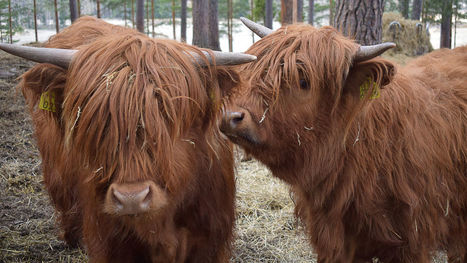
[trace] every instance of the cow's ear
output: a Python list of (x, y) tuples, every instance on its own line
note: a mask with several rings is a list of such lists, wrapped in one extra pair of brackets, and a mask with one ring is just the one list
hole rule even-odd
[(241, 85), (241, 80), (240, 76), (237, 71), (231, 68), (227, 67), (219, 67), (217, 71), (217, 78), (220, 90), (220, 93), (221, 97), (228, 97), (234, 93), (237, 88), (237, 87)]
[(63, 92), (66, 82), (66, 70), (57, 66), (49, 64), (39, 64), (34, 67), (22, 75), (19, 86), (21, 89), (27, 103), (30, 111), (33, 116), (43, 116), (48, 119), (49, 118), (54, 119), (57, 124), (60, 122), (61, 111), (61, 107), (63, 100)]
[(376, 58), (367, 61), (359, 62), (352, 66), (344, 83), (344, 92), (355, 96), (374, 98), (379, 97), (379, 91), (391, 82), (395, 74), (395, 66), (390, 62), (384, 59)]

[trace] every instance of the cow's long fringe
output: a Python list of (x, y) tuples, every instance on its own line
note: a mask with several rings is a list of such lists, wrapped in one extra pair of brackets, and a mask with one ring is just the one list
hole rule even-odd
[[(80, 46), (80, 53), (69, 70), (69, 78), (64, 99), (63, 118), (76, 118), (76, 113), (81, 107), (81, 116), (73, 129), (66, 129), (66, 143), (79, 147), (82, 153), (91, 154), (83, 157), (94, 166), (118, 162), (119, 166), (104, 167), (104, 171), (102, 181), (109, 181), (113, 174), (125, 174), (125, 181), (134, 176), (133, 180), (138, 180), (138, 174), (148, 174), (155, 165), (145, 161), (153, 159), (160, 163), (161, 174), (168, 175), (174, 170), (173, 147), (175, 141), (190, 136), (187, 132), (195, 123), (202, 115), (208, 124), (212, 125), (215, 114), (211, 108), (213, 104), (207, 94), (206, 85), (214, 85), (216, 82), (208, 82), (209, 72), (205, 74), (193, 64), (189, 57), (181, 55), (180, 50), (199, 52), (197, 49), (172, 41), (152, 39), (136, 33), (131, 33), (119, 38), (113, 34), (99, 38), (91, 44)], [(164, 180), (169, 190), (173, 191), (182, 184), (174, 174)], [(123, 167), (129, 163), (137, 163), (141, 167)], [(135, 162), (125, 162), (130, 159), (139, 160)], [(134, 152), (134, 149), (142, 149), (144, 144), (144, 150)], [(143, 172), (137, 174), (133, 173), (135, 170)], [(111, 162), (102, 158), (111, 158)]]

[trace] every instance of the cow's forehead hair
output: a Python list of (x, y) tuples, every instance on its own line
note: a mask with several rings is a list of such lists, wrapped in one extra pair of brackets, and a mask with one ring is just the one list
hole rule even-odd
[(63, 113), (67, 142), (75, 147), (93, 167), (103, 167), (102, 172), (109, 176), (113, 175), (115, 169), (124, 169), (123, 174), (135, 171), (149, 171), (154, 164), (147, 159), (155, 159), (162, 164), (160, 173), (168, 176), (164, 181), (172, 180), (172, 154), (175, 141), (180, 141), (196, 125), (202, 121), (211, 126), (215, 125), (209, 112), (211, 108), (211, 102), (207, 90), (218, 90), (217, 81), (212, 80), (214, 73), (200, 71), (183, 52), (200, 52), (198, 48), (167, 40), (156, 40), (135, 34), (118, 38), (113, 37), (103, 37), (82, 48), (71, 66), (66, 88)]
[(331, 83), (341, 79), (351, 66), (353, 57), (358, 48), (357, 44), (353, 41), (344, 37), (332, 27), (315, 28), (309, 25), (289, 25), (279, 29), (254, 44), (247, 52), (258, 57), (257, 61), (244, 66), (241, 68), (249, 73), (251, 88), (260, 93), (271, 105), (277, 101), (281, 89), (298, 86), (300, 79), (306, 79), (314, 89), (322, 88), (323, 83), (330, 83), (330, 92), (339, 92), (341, 83)]

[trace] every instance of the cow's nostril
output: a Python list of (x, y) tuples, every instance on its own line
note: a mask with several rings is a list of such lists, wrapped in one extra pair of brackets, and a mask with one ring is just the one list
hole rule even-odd
[(151, 185), (143, 183), (139, 183), (135, 184), (112, 184), (108, 191), (108, 195), (106, 203), (113, 213), (122, 215), (129, 214), (137, 214), (145, 212), (149, 210), (151, 206), (151, 195), (152, 197)]
[(104, 206), (104, 211), (107, 213), (117, 215), (135, 215), (148, 212), (154, 212), (166, 206), (168, 202), (168, 200), (164, 190), (151, 181), (144, 181), (146, 182), (126, 183), (112, 183), (106, 194)]
[(231, 115), (231, 120), (232, 124), (236, 125), (244, 119), (245, 114), (242, 112), (232, 112)]

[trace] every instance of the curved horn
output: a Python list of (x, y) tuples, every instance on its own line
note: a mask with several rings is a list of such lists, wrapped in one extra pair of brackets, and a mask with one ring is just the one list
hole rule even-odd
[(415, 28), (416, 26), (416, 31), (418, 34), (422, 34), (421, 33), (423, 29), (423, 25), (420, 23), (416, 23)]
[(359, 50), (358, 50), (356, 56), (355, 54), (354, 60), (357, 62), (368, 60), (380, 55), (389, 49), (392, 48), (396, 47), (396, 44), (395, 44), (391, 42), (385, 42), (385, 43), (369, 46), (360, 46)]
[(49, 48), (45, 48), (31, 47), (25, 46), (0, 43), (0, 48), (6, 52), (11, 54), (17, 56), (40, 63), (50, 63), (67, 69), (73, 57), (77, 50), (63, 49)]
[[(32, 47), (8, 44), (0, 43), (0, 48), (6, 52), (11, 54), (17, 56), (40, 63), (50, 63), (67, 69), (73, 57), (77, 50), (65, 49)], [(217, 65), (236, 65), (250, 62), (256, 60), (256, 56), (240, 53), (228, 53), (216, 51), (212, 51)], [(191, 53), (196, 63), (203, 66), (206, 65), (205, 61), (200, 57), (198, 53)], [(202, 51), (212, 65), (213, 61), (208, 51)]]
[[(214, 58), (214, 61), (213, 60), (210, 53), (206, 51), (202, 51), (206, 57), (211, 66), (213, 65), (215, 60), (215, 65), (237, 65), (247, 63), (256, 60), (256, 56), (242, 53), (234, 53), (215, 51), (211, 51)], [(206, 62), (199, 54), (194, 52), (190, 52), (191, 55), (196, 63), (202, 66), (206, 66)]]
[(397, 21), (392, 21), (389, 25), (389, 29), (391, 30), (395, 30), (396, 26), (397, 26), (398, 29), (401, 30), (401, 24)]
[(270, 34), (274, 31), (273, 30), (254, 22), (244, 17), (241, 17), (240, 19), (244, 24), (246, 26), (261, 38)]

